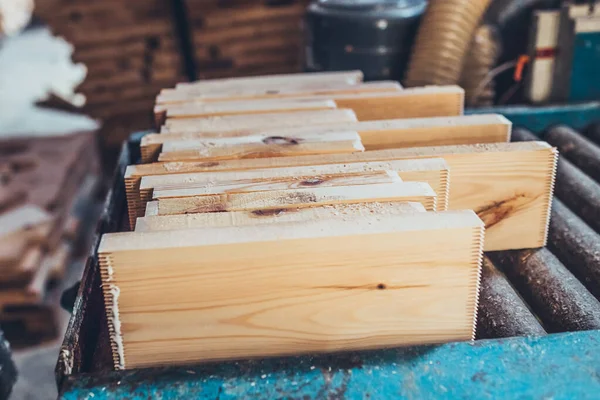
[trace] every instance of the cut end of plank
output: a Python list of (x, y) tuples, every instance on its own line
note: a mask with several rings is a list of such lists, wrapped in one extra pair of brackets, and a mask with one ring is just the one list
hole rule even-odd
[(473, 252), (473, 256), (475, 260), (477, 267), (476, 271), (475, 282), (474, 297), (472, 306), (473, 323), (472, 328), (471, 341), (474, 341), (476, 337), (477, 323), (479, 303), (481, 283), (482, 273), (482, 266), (484, 254), (483, 251), (484, 251), (485, 235), (485, 229), (482, 225), (479, 229), (479, 236), (478, 240), (474, 243)]
[(552, 207), (554, 194), (554, 190), (556, 178), (556, 172), (558, 164), (559, 153), (557, 149), (554, 147), (548, 160), (551, 173), (547, 178), (547, 188), (545, 192), (545, 202), (547, 206), (545, 210), (545, 224), (542, 228), (541, 236), (543, 237), (543, 242), (540, 247), (545, 247), (547, 243), (551, 216), (552, 212)]
[(102, 289), (104, 298), (106, 315), (113, 360), (115, 370), (123, 370), (126, 368), (125, 353), (121, 328), (121, 320), (119, 310), (119, 303), (120, 289), (114, 282), (114, 270), (110, 255), (99, 255), (98, 259), (99, 261), (100, 273), (102, 281)]

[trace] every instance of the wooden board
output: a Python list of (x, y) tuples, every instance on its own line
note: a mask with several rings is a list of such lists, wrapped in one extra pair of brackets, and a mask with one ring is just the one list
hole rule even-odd
[(160, 216), (141, 217), (136, 220), (135, 232), (162, 231), (215, 227), (240, 226), (305, 221), (315, 221), (336, 218), (346, 219), (376, 213), (397, 214), (404, 213), (427, 212), (422, 203), (408, 202), (406, 203), (371, 203), (343, 204), (310, 208), (297, 208), (281, 209), (274, 212), (266, 212), (261, 210), (211, 213), (206, 213)]
[(363, 81), (363, 72), (356, 70), (355, 71), (333, 72), (287, 74), (264, 76), (231, 78), (227, 79), (205, 80), (188, 83), (180, 83), (176, 85), (177, 90), (184, 92), (191, 92), (217, 88), (220, 89), (225, 89), (229, 87), (252, 87), (268, 85), (285, 85), (291, 82), (298, 84), (325, 83), (335, 82), (355, 84)]
[(219, 195), (210, 195), (187, 197), (164, 198), (147, 204), (146, 216), (188, 214), (208, 212), (265, 210), (269, 212), (276, 210), (290, 208), (305, 208), (328, 205), (376, 202), (419, 202), (429, 211), (434, 211), (436, 207), (436, 194), (428, 184), (419, 182), (402, 182), (398, 183), (372, 184), (354, 186), (339, 186), (291, 189), (271, 191), (228, 193)]
[(179, 186), (170, 184), (165, 187), (156, 187), (153, 191), (152, 200), (171, 198), (242, 193), (269, 191), (276, 191), (320, 187), (351, 186), (403, 182), (396, 171), (369, 171), (361, 173), (323, 176), (324, 175), (304, 177), (291, 176), (269, 179), (240, 179), (232, 181), (211, 181), (199, 184), (183, 184)]
[(290, 178), (301, 181), (311, 181), (311, 187), (319, 186), (314, 184), (315, 179), (319, 179), (320, 184), (327, 184), (329, 178), (338, 175), (351, 175), (390, 170), (397, 172), (404, 181), (419, 182), (426, 182), (433, 188), (437, 195), (437, 211), (447, 210), (449, 191), (449, 170), (445, 161), (441, 159), (420, 159), (377, 162), (338, 164), (265, 169), (256, 169), (244, 171), (205, 172), (194, 172), (193, 168), (187, 169), (192, 163), (178, 163), (152, 164), (131, 166), (126, 170), (125, 183), (129, 217), (131, 227), (135, 227), (135, 219), (144, 215), (146, 203), (152, 200), (154, 188), (167, 189), (178, 189), (185, 187), (192, 189), (199, 187), (212, 187), (215, 194), (223, 193), (220, 189), (233, 182), (240, 184), (248, 184), (260, 182), (267, 183), (277, 181), (285, 181)]
[[(432, 87), (412, 88), (405, 89), (395, 92), (369, 93), (363, 93), (351, 95), (325, 96), (315, 96), (310, 99), (334, 100), (339, 109), (352, 109), (359, 121), (367, 121), (400, 118), (418, 118), (463, 115), (464, 90), (457, 86), (430, 86)], [(166, 128), (165, 132), (203, 132), (202, 126), (197, 124), (201, 119), (193, 117), (195, 108), (202, 112), (203, 104), (187, 107), (185, 111), (187, 119), (175, 118), (167, 119), (165, 123)]]
[(270, 136), (266, 137), (256, 136), (251, 136), (235, 138), (211, 139), (197, 142), (198, 146), (192, 149), (181, 148), (178, 142), (172, 142), (163, 146), (163, 152), (159, 156), (159, 161), (163, 162), (176, 161), (203, 161), (207, 162), (234, 159), (242, 159), (317, 154), (327, 154), (348, 153), (365, 151), (357, 132), (338, 132), (325, 135), (314, 134), (290, 136)]
[(176, 109), (163, 111), (163, 107), (159, 106), (155, 106), (155, 119), (158, 126), (164, 124), (167, 118), (207, 117), (233, 115), (246, 114), (260, 114), (280, 112), (291, 112), (330, 109), (334, 109), (338, 107), (333, 100), (323, 99), (297, 99), (293, 98), (289, 99), (283, 98), (284, 99), (246, 101), (236, 102), (238, 101), (201, 104), (194, 107), (193, 114), (188, 114), (183, 106)]
[[(451, 170), (451, 186), (449, 202), (449, 209), (474, 209), (486, 224), (486, 251), (543, 247), (546, 242), (550, 203), (552, 196), (557, 156), (557, 151), (545, 142), (515, 143), (429, 147), (370, 151), (344, 155), (285, 157), (224, 161), (217, 163), (184, 163), (164, 165), (154, 164), (135, 166), (129, 170), (128, 175), (133, 184), (136, 175), (154, 174), (150, 171), (188, 172), (192, 169), (197, 172), (236, 171), (258, 169), (345, 163), (440, 157), (445, 159)], [(401, 174), (402, 179), (408, 180)]]
[[(214, 136), (233, 137), (240, 137), (254, 135), (260, 135), (267, 137), (273, 135), (299, 135), (311, 133), (324, 135), (333, 132), (350, 130), (358, 132), (364, 147), (368, 150), (414, 147), (493, 143), (510, 141), (512, 125), (505, 117), (495, 114), (482, 114), (477, 115), (372, 121), (331, 124), (324, 126), (305, 126), (290, 128), (284, 130), (276, 129), (238, 131), (231, 135), (226, 134), (214, 134)], [(171, 144), (170, 146), (179, 146), (191, 149), (195, 146), (198, 140), (202, 142), (208, 138), (212, 138), (213, 134), (195, 133), (162, 135), (158, 134), (150, 134), (143, 137), (141, 143), (142, 163), (156, 161), (164, 144), (171, 142), (179, 142), (178, 145)]]
[(334, 82), (306, 84), (300, 84), (288, 83), (284, 85), (268, 85), (252, 87), (230, 88), (217, 87), (194, 92), (187, 92), (176, 89), (163, 89), (157, 97), (156, 102), (160, 111), (168, 111), (171, 117), (195, 111), (195, 107), (200, 104), (210, 104), (220, 102), (245, 101), (255, 101), (290, 98), (306, 98), (322, 96), (345, 95), (354, 95), (363, 93), (382, 92), (396, 92), (402, 90), (400, 83), (389, 81), (371, 82), (357, 84), (341, 82)]
[(283, 129), (291, 127), (307, 125), (324, 125), (334, 123), (349, 122), (353, 122), (357, 121), (356, 116), (352, 110), (346, 109), (334, 109), (330, 110), (306, 111), (291, 112), (272, 113), (215, 117), (180, 119), (167, 120), (161, 129), (161, 133), (165, 134), (189, 132), (219, 132), (234, 131), (242, 129), (276, 128)]
[(215, 360), (374, 348), (473, 339), (484, 229), (481, 222), (471, 210), (458, 212), (367, 215), (353, 218), (162, 232), (130, 232), (103, 235), (98, 252), (115, 369), (125, 369)]

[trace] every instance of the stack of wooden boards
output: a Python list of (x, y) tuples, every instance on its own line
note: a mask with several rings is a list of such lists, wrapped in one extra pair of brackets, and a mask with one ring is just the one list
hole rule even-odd
[(130, 225), (135, 231), (103, 235), (98, 254), (115, 368), (132, 368), (200, 361), (356, 349), (472, 339), (475, 326), (482, 251), (545, 246), (557, 154), (556, 150), (544, 142), (510, 143), (511, 123), (499, 115), (462, 116), (464, 91), (456, 86), (405, 89), (393, 82), (363, 83), (360, 72), (285, 75), (201, 81), (163, 90), (157, 99), (156, 118), (162, 125), (160, 133), (145, 136), (141, 141), (142, 164), (128, 166), (125, 177)]
[(29, 344), (53, 338), (57, 331), (57, 325), (48, 289), (51, 283), (56, 283), (63, 277), (78, 235), (81, 218), (79, 203), (88, 203), (94, 191), (98, 169), (94, 135), (90, 133), (80, 133), (67, 136), (24, 139), (11, 139), (0, 141), (0, 325), (13, 345)]
[(198, 77), (204, 79), (251, 75), (277, 74), (301, 71), (303, 47), (302, 23), (306, 8), (310, 1), (306, 0), (252, 2), (247, 0), (186, 0), (187, 11)]
[(135, 129), (145, 129), (151, 127), (150, 112), (156, 95), (161, 88), (171, 86), (180, 80), (183, 72), (182, 59), (172, 15), (172, 2), (160, 0), (134, 1), (108, 0), (99, 1), (79, 0), (37, 0), (35, 13), (49, 25), (56, 34), (62, 36), (75, 46), (74, 61), (84, 63), (88, 69), (87, 78), (76, 90), (85, 95), (87, 101), (84, 111), (93, 117), (105, 120), (106, 141), (119, 143)]

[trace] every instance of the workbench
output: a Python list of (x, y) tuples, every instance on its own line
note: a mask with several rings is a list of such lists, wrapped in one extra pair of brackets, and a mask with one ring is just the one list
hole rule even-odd
[[(62, 399), (145, 399), (152, 398), (221, 399), (246, 398), (331, 399), (433, 398), (446, 399), (469, 398), (514, 399), (590, 399), (600, 397), (600, 330), (558, 333), (537, 337), (518, 337), (364, 352), (281, 358), (126, 371), (111, 371), (110, 352), (104, 326), (105, 321), (96, 262), (97, 241), (91, 252), (56, 369), (57, 381)], [(538, 108), (520, 107), (485, 109), (476, 112), (501, 112), (517, 124), (538, 132), (556, 123), (565, 123), (580, 128), (600, 118), (600, 103), (589, 103), (581, 105)], [(114, 184), (99, 225), (98, 233), (116, 231), (127, 223), (123, 183), (124, 166), (139, 158), (139, 140), (142, 134), (137, 134), (124, 146)]]

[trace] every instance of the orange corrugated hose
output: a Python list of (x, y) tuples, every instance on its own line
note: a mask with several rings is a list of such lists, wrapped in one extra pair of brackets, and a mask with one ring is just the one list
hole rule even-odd
[(475, 31), (491, 0), (430, 0), (429, 4), (418, 31), (405, 81), (406, 86), (458, 84), (465, 58)]

